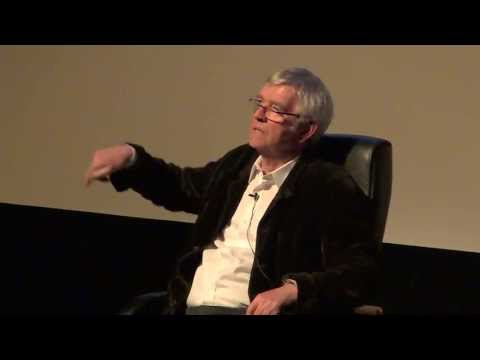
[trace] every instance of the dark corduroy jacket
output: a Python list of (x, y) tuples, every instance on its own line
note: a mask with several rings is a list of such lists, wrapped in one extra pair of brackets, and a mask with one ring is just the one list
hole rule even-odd
[[(371, 204), (349, 175), (342, 168), (315, 157), (306, 150), (289, 174), (258, 225), (255, 254), (258, 265), (252, 268), (248, 292), (251, 301), (259, 293), (281, 285), (284, 278), (294, 279), (298, 285), (298, 302), (284, 309), (284, 313), (304, 314), (349, 312), (354, 306), (362, 305), (377, 281), (379, 245), (373, 240), (372, 227)], [(171, 305), (177, 314), (183, 312), (196, 267), (200, 264), (202, 249), (211, 245), (231, 219), (247, 186), (250, 170), (259, 153), (248, 145), (242, 145), (230, 151), (220, 159), (198, 168), (187, 167), (182, 168), (151, 156), (139, 145), (131, 144), (137, 150), (137, 160), (132, 167), (112, 174), (111, 181), (117, 192), (131, 188), (156, 204), (173, 211), (184, 211), (198, 215), (191, 239), (186, 239), (185, 249), (197, 248), (196, 256), (190, 257), (188, 267), (179, 266), (180, 272), (170, 283)]]

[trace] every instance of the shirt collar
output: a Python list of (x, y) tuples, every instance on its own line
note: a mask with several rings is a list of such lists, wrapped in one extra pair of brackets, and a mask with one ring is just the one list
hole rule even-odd
[(270, 179), (279, 187), (280, 187), (300, 157), (298, 156), (284, 164), (278, 168), (271, 172), (263, 175), (260, 163), (261, 165), (262, 156), (260, 155), (255, 161), (250, 171), (249, 184), (259, 172), (264, 179)]

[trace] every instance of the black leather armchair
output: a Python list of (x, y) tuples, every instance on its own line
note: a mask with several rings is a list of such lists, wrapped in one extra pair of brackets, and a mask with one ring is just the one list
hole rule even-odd
[[(324, 159), (344, 167), (353, 178), (364, 193), (372, 200), (374, 208), (374, 223), (372, 240), (380, 244), (383, 240), (390, 202), (392, 185), (392, 146), (390, 142), (384, 139), (370, 136), (345, 134), (324, 134), (315, 146), (315, 151)], [(384, 313), (381, 306), (367, 304), (354, 309), (354, 313), (365, 315), (379, 315)]]
[[(313, 151), (326, 160), (343, 166), (351, 175), (365, 194), (372, 200), (374, 208), (374, 228), (371, 240), (380, 244), (383, 239), (391, 196), (392, 178), (392, 146), (390, 142), (384, 139), (369, 136), (345, 134), (325, 134), (315, 143), (311, 144)], [(167, 299), (166, 292), (148, 293), (137, 297), (120, 313), (126, 315), (151, 313), (148, 309), (157, 309), (153, 312), (162, 313), (158, 309), (165, 306)], [(378, 315), (384, 313), (381, 306), (367, 304), (353, 309), (355, 314), (370, 315)]]

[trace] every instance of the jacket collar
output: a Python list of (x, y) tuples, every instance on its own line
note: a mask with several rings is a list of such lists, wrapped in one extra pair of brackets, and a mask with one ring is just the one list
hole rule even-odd
[[(244, 165), (240, 170), (232, 168), (229, 169), (229, 172), (237, 171), (234, 177), (233, 175), (233, 180), (230, 184), (229, 183), (226, 202), (231, 204), (230, 210), (231, 214), (227, 211), (225, 218), (228, 219), (233, 213), (248, 183), (249, 178), (251, 174), (251, 170), (259, 155), (251, 146), (248, 154), (243, 161)], [(263, 218), (266, 218), (271, 211), (280, 200), (287, 199), (294, 196), (297, 190), (298, 182), (304, 172), (308, 166), (312, 158), (310, 153), (308, 151), (304, 151), (300, 156), (291, 170), (289, 174), (281, 186), (277, 194), (268, 207)]]

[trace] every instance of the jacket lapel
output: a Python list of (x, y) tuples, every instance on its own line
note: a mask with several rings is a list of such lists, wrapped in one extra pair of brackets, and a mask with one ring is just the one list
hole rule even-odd
[(301, 156), (298, 161), (289, 174), (282, 185), (274, 198), (271, 202), (259, 223), (257, 230), (256, 252), (260, 254), (266, 246), (266, 238), (262, 236), (263, 232), (260, 230), (263, 229), (268, 221), (269, 232), (270, 234), (275, 226), (274, 222), (277, 221), (273, 218), (269, 219), (272, 213), (277, 207), (281, 206), (282, 202), (290, 198), (294, 197), (297, 189), (297, 181), (306, 168), (308, 162)]
[(301, 156), (293, 168), (290, 173), (287, 177), (274, 198), (269, 205), (261, 221), (262, 222), (268, 217), (279, 202), (289, 198), (295, 195), (296, 188), (296, 184), (299, 177), (304, 170), (306, 166), (306, 161)]
[(228, 183), (225, 198), (218, 201), (224, 201), (224, 202), (214, 234), (217, 236), (225, 227), (230, 220), (236, 210), (245, 190), (247, 186), (251, 168), (255, 160), (258, 155), (254, 154), (248, 162), (240, 170), (237, 174), (227, 175), (227, 178), (232, 178), (233, 180)]

